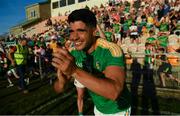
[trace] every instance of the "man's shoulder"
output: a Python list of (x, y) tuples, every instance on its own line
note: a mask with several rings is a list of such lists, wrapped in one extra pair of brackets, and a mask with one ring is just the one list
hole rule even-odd
[(106, 50), (111, 51), (109, 52), (113, 55), (111, 56), (117, 57), (121, 56), (123, 54), (122, 51), (121, 47), (114, 43), (108, 41), (104, 39), (99, 38), (98, 40), (97, 38), (96, 47), (96, 48), (100, 47), (102, 51), (103, 50)]

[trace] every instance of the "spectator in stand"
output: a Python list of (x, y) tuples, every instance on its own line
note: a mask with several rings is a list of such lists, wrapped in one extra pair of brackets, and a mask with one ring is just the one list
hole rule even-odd
[[(176, 30), (180, 30), (180, 23), (178, 23), (179, 19), (179, 15), (180, 17), (179, 13), (180, 12), (178, 12), (173, 9), (172, 9), (169, 14), (170, 20), (170, 33), (173, 34), (174, 34)], [(178, 26), (179, 26), (179, 27), (178, 28)]]
[(41, 72), (42, 70), (42, 74), (45, 74), (45, 56), (46, 52), (45, 51), (45, 47), (44, 46), (40, 46), (39, 49), (39, 54), (38, 52), (39, 56), (40, 60), (39, 58), (40, 62), (39, 60), (40, 63), (39, 65)]
[(150, 30), (149, 32), (149, 36), (146, 40), (146, 42), (151, 44), (156, 47), (155, 48), (156, 50), (157, 46), (157, 42), (156, 37), (153, 30)]
[(115, 40), (114, 33), (113, 35), (113, 30), (111, 26), (107, 27), (106, 28), (106, 29), (104, 33), (106, 37), (107, 41), (112, 42), (116, 41)]
[(46, 33), (44, 37), (46, 42), (49, 42), (51, 39), (51, 33), (49, 32), (47, 33)]
[(157, 10), (158, 20), (159, 22), (163, 16), (163, 5), (161, 4), (159, 4), (159, 9)]
[(27, 78), (24, 79), (27, 85), (29, 84), (30, 78), (28, 78), (33, 76), (34, 66), (35, 66), (34, 62), (34, 58), (33, 47), (29, 46), (28, 47), (28, 55), (26, 67), (26, 72), (27, 74), (25, 75), (29, 75), (25, 77)]
[(48, 18), (46, 24), (44, 25), (48, 26), (52, 26), (52, 22), (51, 18)]
[(28, 46), (33, 48), (35, 44), (35, 42), (33, 38), (34, 37), (29, 37), (31, 38), (27, 38), (27, 44)]
[(40, 53), (40, 47), (37, 45), (34, 46), (34, 52), (33, 50), (34, 56), (34, 74), (39, 75), (38, 71), (39, 67), (39, 63)]
[(160, 36), (157, 37), (157, 44), (158, 48), (164, 48), (167, 52), (168, 41), (168, 37), (166, 33), (161, 33)]
[(154, 21), (153, 14), (147, 14), (146, 18), (147, 16), (147, 26), (146, 24), (148, 31), (149, 31), (153, 29)]
[(111, 25), (110, 22), (110, 18), (108, 13), (109, 12), (105, 10), (104, 12), (103, 21), (104, 25), (105, 23), (105, 27), (109, 27)]
[(170, 6), (168, 1), (166, 0), (165, 1), (163, 7), (163, 16), (167, 15), (168, 14), (170, 10)]
[(158, 33), (165, 35), (163, 34), (169, 35), (169, 21), (168, 23), (169, 19), (167, 20), (165, 20), (169, 17), (165, 16), (167, 17), (162, 17), (160, 21), (159, 31), (161, 31)]
[(119, 22), (117, 22), (119, 21), (114, 19), (114, 23), (112, 24), (113, 28), (113, 29), (115, 40), (114, 42), (118, 44), (120, 46), (122, 42), (121, 41), (121, 34), (120, 36), (121, 26)]
[[(145, 69), (149, 70), (153, 69), (153, 55), (154, 49), (151, 43), (146, 43), (145, 46), (145, 55), (146, 53), (145, 58), (145, 65), (144, 63)], [(147, 72), (148, 72), (148, 71), (147, 70)], [(150, 72), (151, 72), (151, 71), (150, 70)]]
[(51, 40), (49, 44), (50, 48), (53, 50), (54, 53), (57, 47), (57, 37), (54, 35), (52, 35), (51, 38)]
[[(162, 87), (166, 87), (165, 78), (166, 77), (168, 77), (172, 80), (177, 81), (175, 82), (180, 83), (180, 80), (172, 75), (172, 66), (169, 62), (166, 56), (167, 55), (161, 55), (160, 58), (161, 64), (158, 69), (157, 73), (159, 77), (161, 84)], [(163, 52), (165, 51), (160, 51)]]
[(126, 20), (123, 25), (122, 23), (122, 26), (121, 31), (122, 29), (121, 34), (121, 40), (122, 40), (129, 36), (129, 26)]
[(135, 43), (133, 42), (139, 43), (138, 34), (139, 36), (138, 32), (138, 28), (136, 24), (135, 25), (135, 21), (133, 21), (131, 26), (129, 27), (130, 33), (131, 43)]
[(45, 42), (44, 37), (40, 36), (37, 42), (36, 41), (36, 46), (37, 44), (40, 48), (41, 46), (45, 48), (46, 47), (46, 43)]

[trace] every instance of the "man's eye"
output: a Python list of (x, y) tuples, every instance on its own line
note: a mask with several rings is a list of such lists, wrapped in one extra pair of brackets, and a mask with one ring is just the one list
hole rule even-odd
[(83, 29), (78, 29), (79, 32), (85, 32), (85, 30)]
[(74, 31), (70, 30), (69, 29), (69, 33), (72, 33)]

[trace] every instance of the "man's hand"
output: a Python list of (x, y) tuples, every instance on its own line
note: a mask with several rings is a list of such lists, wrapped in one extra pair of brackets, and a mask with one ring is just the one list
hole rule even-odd
[(75, 63), (74, 57), (70, 55), (70, 54), (67, 49), (63, 48), (57, 48), (56, 52), (54, 53), (53, 54), (54, 58), (52, 60), (52, 65), (61, 71), (64, 75), (69, 76), (70, 76), (74, 73), (77, 68), (77, 67)]
[(54, 90), (58, 93), (60, 93), (64, 91), (65, 85), (68, 80), (68, 77), (63, 74), (60, 70), (57, 70), (57, 79), (54, 84)]

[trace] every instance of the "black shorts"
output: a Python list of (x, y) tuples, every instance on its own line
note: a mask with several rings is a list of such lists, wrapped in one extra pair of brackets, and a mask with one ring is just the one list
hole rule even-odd
[(159, 66), (158, 71), (158, 73), (161, 73), (162, 72), (166, 74), (166, 75), (171, 74), (172, 74), (172, 67), (170, 63), (163, 63), (163, 64)]

